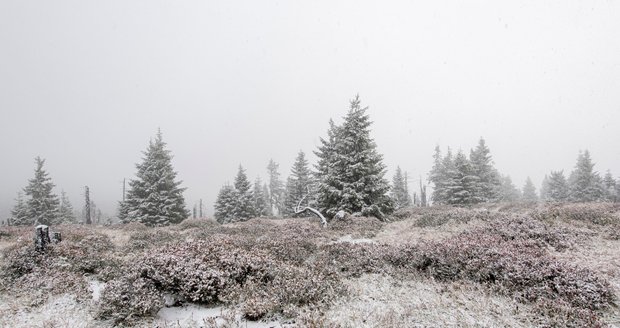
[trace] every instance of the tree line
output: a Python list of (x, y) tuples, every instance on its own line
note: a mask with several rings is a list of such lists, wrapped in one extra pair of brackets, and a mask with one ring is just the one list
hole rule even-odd
[[(608, 170), (604, 177), (596, 172), (588, 151), (580, 152), (574, 169), (566, 179), (562, 171), (552, 171), (544, 178), (539, 195), (529, 176), (522, 188), (517, 188), (508, 175), (501, 174), (494, 166), (490, 151), (483, 138), (467, 155), (460, 149), (455, 155), (449, 147), (444, 154), (437, 145), (433, 155), (433, 165), (427, 179), (432, 189), (431, 196), (427, 197), (427, 188), (420, 177), (419, 190), (412, 194), (409, 189), (407, 172), (397, 168), (390, 184), (386, 178), (386, 167), (370, 132), (371, 121), (358, 96), (350, 101), (348, 112), (339, 125), (330, 119), (325, 137), (320, 138), (320, 145), (313, 152), (319, 160), (311, 167), (303, 150), (299, 152), (286, 180), (281, 179), (279, 164), (272, 159), (267, 166), (267, 181), (263, 183), (259, 177), (251, 184), (243, 167), (239, 166), (233, 184), (227, 183), (220, 188), (214, 207), (216, 220), (223, 223), (247, 220), (252, 217), (293, 215), (297, 207), (314, 207), (329, 218), (342, 211), (356, 215), (374, 216), (380, 219), (398, 209), (411, 206), (444, 205), (467, 206), (481, 203), (525, 201), (609, 201), (616, 202), (620, 200), (620, 184)], [(136, 178), (130, 180), (128, 193), (118, 205), (118, 218), (122, 223), (139, 222), (149, 226), (162, 226), (178, 223), (190, 216), (183, 197), (183, 190), (171, 163), (172, 157), (159, 130), (155, 138), (150, 141), (141, 162), (136, 165)], [(37, 156), (35, 175), (18, 195), (9, 224), (17, 225), (73, 223), (77, 221), (71, 204), (63, 191), (59, 199), (52, 191), (54, 185), (43, 168), (44, 160)], [(88, 211), (86, 217), (102, 217), (92, 201), (86, 200)]]

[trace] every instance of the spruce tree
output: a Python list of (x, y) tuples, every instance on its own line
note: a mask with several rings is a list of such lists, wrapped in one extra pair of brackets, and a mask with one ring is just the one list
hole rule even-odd
[(126, 214), (125, 221), (137, 221), (149, 226), (162, 226), (178, 223), (189, 217), (190, 213), (185, 206), (185, 201), (182, 194), (185, 189), (180, 187), (181, 182), (176, 179), (177, 174), (173, 169), (171, 162), (172, 156), (166, 148), (159, 130), (156, 139), (150, 141), (147, 149), (144, 153), (143, 162), (136, 165), (138, 178), (129, 182), (130, 187), (126, 199)]
[(478, 178), (474, 174), (472, 165), (462, 151), (459, 151), (455, 157), (453, 162), (454, 168), (451, 172), (450, 179), (451, 180), (448, 184), (448, 196), (447, 203), (453, 205), (470, 205), (478, 202), (475, 195), (476, 189), (478, 185)]
[(521, 196), (519, 189), (513, 184), (512, 180), (509, 175), (505, 175), (500, 178), (499, 200), (503, 202), (515, 202), (520, 200)]
[(25, 195), (29, 197), (27, 201), (27, 215), (29, 223), (49, 225), (57, 221), (58, 215), (58, 211), (59, 201), (57, 196), (51, 192), (54, 186), (46, 171), (42, 169), (46, 160), (36, 157), (35, 160), (36, 164), (35, 175), (33, 179), (29, 180), (28, 186), (24, 189)]
[(485, 140), (481, 138), (476, 148), (470, 151), (470, 161), (472, 170), (471, 174), (477, 178), (473, 192), (472, 199), (475, 202), (489, 202), (497, 200), (497, 192), (500, 184), (499, 177), (496, 170), (493, 166), (489, 148), (485, 145)]
[(308, 162), (305, 157), (305, 153), (301, 150), (297, 156), (293, 165), (290, 176), (287, 180), (284, 213), (288, 215), (294, 213), (296, 207), (303, 198), (300, 206), (305, 207), (309, 206), (311, 202), (312, 180), (312, 176)]
[(549, 183), (549, 179), (548, 175), (545, 175), (542, 182), (540, 192), (540, 200), (543, 201), (548, 201), (550, 197), (549, 194), (549, 187), (550, 189)]
[(226, 183), (220, 190), (217, 197), (214, 208), (214, 216), (217, 222), (222, 223), (226, 223), (233, 222), (237, 221), (235, 216), (235, 212), (237, 200), (237, 193), (234, 188), (230, 185)]
[(263, 185), (261, 179), (257, 178), (254, 184), (253, 194), (254, 200), (253, 198), (254, 213), (256, 217), (262, 217), (268, 215), (268, 211), (267, 207), (268, 207), (266, 198), (267, 196), (263, 191)]
[(411, 196), (409, 195), (406, 174), (407, 173), (403, 174), (402, 170), (398, 166), (392, 180), (392, 188), (390, 194), (393, 200), (395, 209), (405, 208), (412, 205), (411, 202)]
[(234, 215), (235, 219), (246, 220), (255, 216), (254, 210), (252, 190), (252, 186), (248, 179), (244, 169), (240, 164), (237, 175), (234, 182), (234, 186), (236, 193), (237, 198), (235, 204)]
[(439, 145), (438, 144), (435, 148), (433, 156), (433, 166), (429, 174), (428, 181), (433, 184), (433, 191), (431, 196), (431, 200), (436, 204), (444, 204), (446, 200), (446, 184), (447, 178), (445, 170), (444, 163)]
[(318, 196), (318, 203), (322, 211), (331, 217), (341, 210), (352, 213), (360, 212), (364, 215), (373, 215), (381, 218), (385, 214), (390, 213), (393, 209), (392, 201), (388, 194), (390, 187), (388, 182), (385, 178), (385, 166), (382, 161), (382, 156), (377, 151), (375, 142), (370, 135), (370, 129), (371, 121), (366, 113), (367, 107), (362, 108), (360, 99), (357, 95), (350, 103), (350, 108), (341, 126), (337, 127), (331, 122), (328, 132), (328, 141), (321, 139), (322, 144), (317, 153), (319, 160), (317, 167), (317, 175), (319, 179)]
[(267, 167), (269, 181), (268, 182), (269, 191), (268, 195), (269, 205), (269, 214), (272, 215), (281, 213), (283, 206), (283, 196), (284, 190), (282, 181), (280, 180), (279, 165), (271, 159)]
[(618, 196), (616, 192), (617, 186), (617, 184), (610, 171), (608, 170), (605, 175), (603, 179), (603, 183), (605, 196), (605, 200), (609, 201), (610, 202), (614, 202), (618, 201), (617, 196)]
[(538, 197), (536, 193), (536, 189), (530, 178), (531, 177), (527, 177), (525, 185), (524, 185), (522, 193), (522, 197), (523, 201), (528, 202), (536, 202), (538, 201)]
[(564, 175), (562, 171), (551, 171), (548, 182), (548, 186), (547, 201), (558, 202), (563, 202), (568, 200), (569, 194), (569, 189), (568, 184)]
[(590, 157), (589, 151), (585, 151), (579, 153), (574, 171), (571, 174), (569, 180), (569, 200), (579, 202), (597, 201), (602, 199), (604, 195), (602, 180), (597, 172), (593, 170), (595, 164), (592, 161)]
[(16, 199), (16, 203), (14, 207), (11, 211), (12, 216), (10, 220), (9, 225), (33, 225), (34, 221), (29, 217), (27, 203), (22, 193), (19, 191)]
[(61, 192), (60, 204), (59, 209), (59, 218), (58, 223), (72, 224), (77, 222), (72, 204), (70, 202), (66, 194), (63, 189)]

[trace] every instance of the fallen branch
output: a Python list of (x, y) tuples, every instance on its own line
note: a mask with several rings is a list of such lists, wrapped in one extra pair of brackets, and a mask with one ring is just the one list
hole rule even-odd
[(327, 221), (325, 217), (317, 210), (313, 208), (309, 207), (300, 208), (300, 206), (303, 201), (307, 196), (309, 194), (306, 194), (300, 200), (294, 210), (295, 211), (294, 215), (297, 215), (302, 213), (306, 211), (310, 211), (311, 212), (320, 218), (322, 227), (326, 227), (327, 225)]

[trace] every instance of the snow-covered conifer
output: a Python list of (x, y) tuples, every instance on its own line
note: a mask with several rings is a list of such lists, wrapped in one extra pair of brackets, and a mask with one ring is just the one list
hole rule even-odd
[(57, 221), (58, 215), (58, 208), (59, 202), (58, 197), (51, 192), (55, 185), (51, 181), (51, 179), (43, 168), (45, 160), (37, 156), (35, 159), (36, 164), (35, 175), (33, 179), (29, 180), (29, 184), (24, 190), (25, 194), (29, 197), (27, 201), (27, 212), (28, 222), (32, 224), (42, 224), (49, 225)]
[(617, 184), (610, 171), (608, 170), (605, 175), (603, 179), (603, 183), (605, 194), (605, 200), (609, 201), (610, 202), (614, 202), (618, 201), (617, 197), (618, 197), (616, 190), (617, 190)]
[(309, 206), (312, 197), (309, 193), (313, 190), (311, 185), (313, 184), (311, 171), (310, 171), (308, 162), (305, 157), (305, 153), (300, 150), (291, 169), (291, 173), (287, 180), (285, 198), (284, 214), (289, 215), (295, 212), (296, 207), (302, 199), (301, 207), (305, 207)]
[(22, 193), (18, 192), (15, 205), (11, 211), (12, 216), (9, 223), (11, 225), (33, 225), (34, 221), (29, 217), (27, 203)]
[(499, 197), (498, 200), (504, 202), (514, 202), (519, 201), (521, 197), (521, 193), (513, 183), (511, 178), (508, 174), (500, 177)]
[(149, 142), (149, 146), (144, 153), (143, 162), (136, 165), (137, 169), (137, 179), (130, 181), (124, 209), (121, 207), (126, 213), (125, 221), (137, 221), (149, 226), (163, 226), (178, 223), (189, 217), (189, 212), (185, 206), (185, 201), (182, 194), (185, 189), (180, 187), (181, 182), (176, 179), (177, 174), (173, 169), (171, 162), (172, 156), (166, 148), (159, 130), (155, 138)]
[(264, 193), (263, 184), (260, 178), (256, 178), (254, 185), (253, 194), (253, 199), (254, 213), (256, 217), (262, 217), (268, 215), (267, 194)]
[(454, 168), (450, 172), (449, 178), (450, 180), (447, 187), (447, 204), (456, 205), (468, 205), (476, 203), (478, 201), (475, 197), (475, 191), (478, 185), (478, 179), (476, 175), (474, 175), (473, 168), (470, 162), (463, 152), (459, 151), (455, 157), (453, 163)]
[(527, 177), (526, 182), (523, 188), (522, 195), (522, 200), (528, 202), (536, 202), (538, 201), (538, 197), (536, 191), (536, 189), (530, 178), (531, 177)]
[(59, 210), (59, 214), (58, 223), (72, 224), (77, 222), (72, 204), (70, 202), (64, 190), (61, 193)]
[(470, 151), (470, 160), (472, 171), (472, 175), (476, 176), (477, 178), (473, 192), (472, 199), (475, 203), (482, 202), (491, 202), (497, 200), (498, 193), (498, 189), (500, 185), (499, 175), (493, 165), (490, 153), (490, 149), (485, 145), (485, 139), (481, 138), (476, 148)]
[(234, 186), (236, 193), (237, 198), (235, 204), (234, 217), (238, 219), (245, 220), (251, 218), (255, 216), (254, 209), (252, 190), (252, 186), (248, 179), (244, 169), (240, 164), (237, 175), (234, 182)]
[(235, 215), (235, 211), (237, 199), (237, 194), (234, 188), (230, 185), (226, 183), (220, 190), (217, 197), (214, 208), (215, 209), (214, 214), (215, 219), (220, 223), (227, 223), (236, 221)]
[(328, 133), (328, 140), (321, 139), (322, 144), (316, 153), (319, 158), (317, 166), (317, 175), (319, 179), (318, 192), (318, 203), (321, 210), (329, 216), (334, 216), (340, 209), (351, 213), (358, 212), (367, 215), (374, 215), (380, 217), (393, 210), (392, 201), (388, 194), (390, 187), (388, 182), (385, 178), (385, 166), (382, 161), (382, 156), (377, 152), (375, 143), (370, 134), (371, 121), (366, 113), (367, 107), (362, 108), (358, 95), (350, 103), (350, 108), (341, 126), (337, 127), (331, 121)]
[(390, 194), (393, 199), (395, 209), (398, 209), (406, 207), (411, 206), (411, 196), (409, 195), (407, 179), (406, 176), (398, 166), (392, 180), (392, 188)]
[(269, 191), (268, 195), (269, 205), (269, 215), (280, 214), (282, 210), (283, 206), (284, 197), (283, 196), (284, 191), (282, 182), (280, 179), (279, 164), (274, 161), (271, 158), (267, 167), (269, 181), (268, 182)]
[(568, 200), (569, 194), (569, 189), (568, 184), (564, 175), (562, 171), (551, 171), (548, 181), (548, 190), (546, 200), (554, 202), (563, 202)]
[(592, 161), (588, 150), (579, 153), (574, 171), (571, 174), (569, 180), (569, 200), (577, 202), (600, 201), (604, 196), (604, 190), (602, 180), (599, 174), (593, 170), (595, 164)]

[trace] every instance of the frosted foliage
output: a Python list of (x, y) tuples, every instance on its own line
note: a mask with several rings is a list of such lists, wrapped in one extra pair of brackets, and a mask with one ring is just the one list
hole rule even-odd
[(137, 179), (130, 181), (125, 204), (121, 204), (120, 212), (121, 218), (124, 222), (136, 221), (149, 226), (163, 226), (180, 222), (188, 217), (189, 213), (185, 207), (185, 201), (182, 194), (185, 189), (180, 187), (181, 181), (176, 181), (176, 173), (173, 169), (171, 162), (172, 157), (169, 151), (165, 149), (165, 144), (162, 139), (161, 133), (158, 133), (154, 141), (150, 141), (149, 146), (144, 153), (143, 163), (137, 164)]
[(26, 201), (26, 218), (20, 224), (41, 224), (50, 225), (56, 222), (58, 215), (58, 211), (59, 201), (57, 196), (51, 192), (54, 186), (46, 171), (42, 169), (45, 161), (39, 157), (35, 159), (36, 163), (35, 176), (30, 180), (28, 186), (24, 189), (25, 195), (29, 197)]
[(380, 216), (393, 210), (392, 200), (388, 195), (390, 188), (389, 184), (385, 178), (385, 167), (382, 161), (382, 156), (377, 152), (375, 143), (370, 136), (370, 128), (371, 122), (366, 112), (367, 108), (362, 108), (358, 96), (350, 102), (350, 109), (341, 126), (337, 126), (331, 120), (327, 139), (321, 139), (321, 144), (315, 153), (319, 159), (317, 166), (318, 188), (317, 200), (321, 211), (331, 217), (341, 210), (351, 213), (359, 212), (366, 213), (372, 213), (376, 216)]

